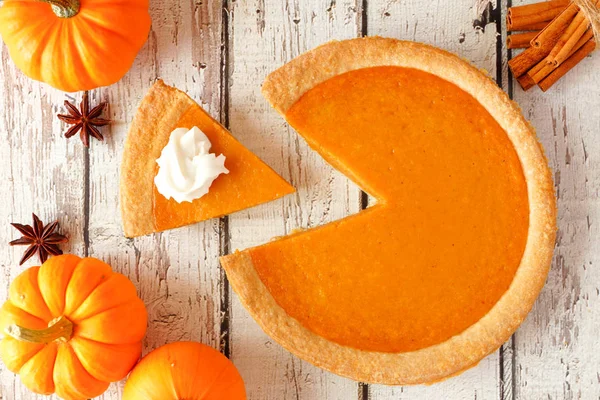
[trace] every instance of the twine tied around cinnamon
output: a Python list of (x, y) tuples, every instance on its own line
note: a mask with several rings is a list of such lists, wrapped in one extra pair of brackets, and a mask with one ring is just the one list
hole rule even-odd
[(574, 0), (574, 3), (579, 7), (581, 12), (583, 13), (590, 24), (596, 41), (600, 40), (600, 13), (599, 2), (591, 0)]

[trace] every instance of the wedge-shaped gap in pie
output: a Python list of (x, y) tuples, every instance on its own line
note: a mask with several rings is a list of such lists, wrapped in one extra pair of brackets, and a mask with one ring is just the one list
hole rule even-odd
[(389, 384), (414, 384), (436, 381), (469, 368), (506, 341), (529, 312), (545, 280), (551, 259), (555, 236), (555, 201), (550, 171), (534, 132), (518, 109), (487, 76), (454, 55), (426, 45), (383, 38), (364, 38), (326, 44), (297, 58), (271, 74), (263, 86), (264, 95), (310, 145), (331, 164), (378, 199), (378, 204), (356, 215), (221, 258), (229, 279), (240, 300), (267, 333), (301, 358), (330, 371), (362, 381)]

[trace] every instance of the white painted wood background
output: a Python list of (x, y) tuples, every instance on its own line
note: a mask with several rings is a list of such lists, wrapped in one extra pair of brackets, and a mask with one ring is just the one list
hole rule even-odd
[[(91, 92), (92, 102), (109, 101), (107, 116), (115, 122), (106, 130), (106, 143), (93, 142), (88, 152), (77, 139), (63, 139), (64, 126), (56, 117), (64, 99), (80, 99), (81, 94), (67, 95), (24, 77), (12, 64), (5, 46), (0, 47), (0, 204), (0, 243), (6, 243), (18, 235), (8, 222), (29, 222), (34, 211), (46, 222), (56, 217), (71, 240), (65, 251), (102, 258), (134, 281), (149, 311), (149, 326), (144, 352), (171, 341), (197, 340), (223, 350), (241, 370), (250, 399), (348, 400), (436, 399), (585, 399), (600, 399), (600, 248), (598, 244), (600, 216), (600, 55), (591, 56), (545, 95), (536, 90), (524, 94), (507, 74), (503, 27), (508, 0), (194, 0), (150, 0), (153, 25), (150, 37), (127, 76), (118, 84)], [(354, 37), (369, 34), (421, 41), (453, 51), (489, 72), (518, 103), (534, 125), (549, 157), (559, 198), (559, 232), (555, 259), (546, 285), (530, 316), (507, 344), (466, 373), (433, 386), (391, 387), (364, 385), (324, 372), (293, 356), (263, 334), (232, 293), (218, 264), (218, 256), (233, 250), (259, 244), (299, 227), (313, 227), (359, 211), (369, 201), (348, 179), (325, 164), (260, 96), (260, 84), (269, 72), (303, 52), (328, 40)], [(186, 91), (232, 130), (235, 136), (299, 189), (296, 195), (224, 218), (134, 240), (123, 238), (118, 203), (118, 181), (121, 156), (127, 128), (143, 95), (158, 76)], [(9, 282), (24, 268), (17, 265), (23, 249), (0, 245), (0, 300), (6, 299)], [(13, 374), (0, 365), (0, 399), (36, 399)], [(122, 383), (112, 385), (102, 399), (119, 399)]]

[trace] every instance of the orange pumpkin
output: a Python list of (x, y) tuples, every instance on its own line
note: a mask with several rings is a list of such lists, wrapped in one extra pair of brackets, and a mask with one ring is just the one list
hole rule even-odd
[(112, 84), (120, 80), (131, 67), (137, 54), (147, 39), (151, 23), (148, 11), (149, 0), (4, 0), (0, 10), (0, 33), (7, 46), (14, 63), (30, 78), (45, 82), (58, 89), (70, 92), (88, 90)]
[(144, 357), (132, 372), (126, 383), (123, 395), (123, 400), (177, 400), (181, 399), (192, 400), (246, 400), (246, 395), (243, 380), (234, 365), (223, 355), (209, 346), (193, 342), (177, 342), (165, 345), (153, 351)]
[(103, 262), (93, 258), (82, 258), (72, 255), (63, 255), (51, 258), (40, 267), (32, 267), (20, 274), (10, 285), (9, 297), (0, 310), (0, 327), (4, 336), (0, 344), (0, 357), (9, 370), (19, 374), (24, 385), (34, 392), (47, 395), (54, 393), (67, 400), (86, 399), (97, 396), (104, 392), (111, 382), (123, 379), (141, 356), (142, 340), (146, 332), (147, 316), (145, 306), (137, 296), (135, 286), (123, 275), (112, 272), (111, 267)]

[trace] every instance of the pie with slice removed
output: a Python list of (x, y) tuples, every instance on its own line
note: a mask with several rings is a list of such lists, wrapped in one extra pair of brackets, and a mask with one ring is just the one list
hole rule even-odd
[(482, 72), (450, 53), (422, 44), (382, 38), (364, 38), (325, 44), (299, 57), (272, 73), (265, 81), (262, 93), (319, 154), (376, 199), (377, 203), (356, 215), (221, 258), (222, 264), (241, 301), (266, 333), (299, 357), (336, 374), (371, 383), (414, 384), (434, 382), (466, 370), (500, 347), (525, 319), (544, 283), (551, 262), (556, 230), (556, 206), (550, 170), (534, 132), (513, 102)]
[[(175, 228), (228, 214), (279, 198), (294, 191), (293, 187), (235, 139), (226, 129), (211, 117), (189, 96), (175, 88), (165, 85), (160, 79), (153, 86), (142, 102), (130, 128), (124, 151), (120, 184), (122, 213), (125, 236), (134, 237)], [(158, 192), (154, 182), (158, 169), (156, 161), (169, 140), (171, 132), (177, 128), (190, 128), (198, 127), (212, 143), (211, 152), (225, 155), (225, 166), (230, 172), (218, 177), (212, 184), (207, 194), (191, 202), (179, 203), (173, 199), (168, 199)]]

